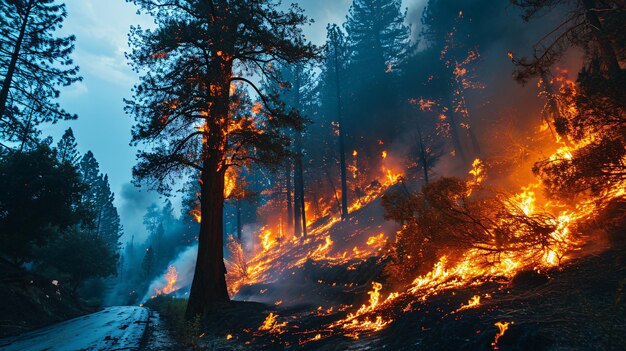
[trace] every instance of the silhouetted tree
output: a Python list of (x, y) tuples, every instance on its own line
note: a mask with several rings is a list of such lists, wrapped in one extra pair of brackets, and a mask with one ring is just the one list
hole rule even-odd
[(0, 214), (0, 251), (15, 262), (20, 262), (31, 257), (33, 246), (43, 244), (52, 237), (55, 227), (61, 230), (85, 221), (91, 221), (89, 213), (81, 204), (81, 198), (86, 188), (75, 168), (67, 163), (59, 163), (55, 157), (52, 150), (46, 145), (42, 145), (34, 150), (20, 153), (12, 152), (8, 155), (0, 158)]
[(81, 160), (79, 167), (82, 180), (87, 185), (87, 189), (83, 194), (82, 203), (93, 212), (93, 219), (89, 226), (92, 230), (93, 234), (102, 238), (107, 242), (111, 249), (116, 252), (119, 248), (119, 239), (122, 234), (122, 227), (117, 209), (114, 205), (114, 195), (111, 191), (107, 176), (100, 173), (99, 165), (92, 152), (88, 151)]
[(43, 249), (43, 253), (38, 259), (46, 268), (53, 267), (62, 273), (67, 275), (74, 291), (86, 280), (92, 278), (105, 278), (116, 274), (119, 255), (115, 249), (110, 247), (109, 243), (103, 238), (83, 230), (78, 225), (70, 228), (62, 233), (58, 233)]
[(390, 141), (398, 132), (399, 123), (387, 123), (395, 117), (399, 105), (396, 80), (401, 61), (412, 50), (409, 39), (410, 29), (405, 23), (406, 11), (401, 10), (401, 0), (354, 0), (350, 8), (345, 27), (347, 34), (347, 45), (350, 58), (345, 75), (348, 83), (346, 89), (351, 94), (343, 100), (346, 104), (345, 132), (350, 136), (350, 145), (364, 152), (363, 156), (369, 160), (380, 154), (379, 141)]
[(229, 167), (253, 162), (272, 163), (281, 161), (288, 143), (281, 131), (286, 125), (300, 130), (303, 121), (298, 115), (280, 113), (279, 109), (267, 107), (268, 98), (261, 96), (266, 111), (243, 116), (232, 113), (232, 102), (247, 103), (238, 97), (239, 87), (232, 89), (233, 83), (243, 83), (260, 94), (254, 83), (235, 72), (256, 73), (267, 76), (273, 75), (269, 63), (282, 62), (293, 63), (315, 56), (312, 45), (304, 42), (300, 27), (308, 21), (296, 5), (285, 11), (278, 9), (278, 2), (273, 0), (198, 1), (132, 0), (140, 9), (155, 18), (156, 30), (145, 30), (136, 27), (131, 29), (130, 40), (133, 49), (129, 57), (135, 69), (143, 73), (140, 84), (135, 87), (133, 101), (128, 101), (127, 110), (138, 121), (133, 130), (133, 144), (151, 144), (150, 149), (138, 152), (139, 164), (133, 169), (136, 180), (148, 180), (151, 185), (162, 191), (168, 191), (168, 179), (177, 178), (183, 173), (201, 175), (200, 207), (201, 219), (197, 262), (186, 314), (189, 318), (206, 313), (215, 305), (229, 300), (224, 276), (223, 237), (224, 176)]
[(68, 163), (74, 166), (74, 167), (78, 167), (80, 156), (77, 149), (77, 143), (71, 128), (68, 128), (64, 133), (62, 137), (59, 141), (56, 148), (56, 154), (59, 162), (64, 163)]
[(333, 116), (332, 120), (336, 121), (336, 127), (338, 135), (338, 144), (341, 192), (341, 205), (340, 207), (342, 219), (346, 219), (348, 214), (348, 194), (347, 177), (345, 135), (344, 114), (343, 98), (345, 94), (346, 80), (345, 72), (349, 59), (349, 53), (347, 47), (345, 35), (341, 29), (336, 25), (327, 25), (327, 38), (324, 55), (325, 59), (322, 68), (321, 81), (321, 106), (324, 111), (331, 116)]
[(0, 79), (2, 86), (0, 92), (0, 138), (12, 141), (19, 137), (23, 142), (37, 125), (43, 122), (52, 122), (62, 119), (72, 119), (77, 117), (66, 112), (54, 101), (59, 95), (58, 86), (67, 86), (81, 79), (78, 75), (78, 67), (74, 65), (70, 55), (74, 48), (74, 36), (60, 37), (56, 34), (67, 14), (65, 5), (55, 0), (2, 0), (0, 4), (0, 64)]
[(141, 276), (144, 282), (148, 282), (148, 280), (152, 278), (155, 270), (154, 263), (155, 258), (154, 253), (152, 246), (149, 246), (145, 251), (141, 264)]
[(533, 46), (534, 51), (532, 59), (522, 58), (516, 61), (519, 68), (516, 73), (516, 78), (523, 83), (530, 78), (539, 75), (560, 60), (568, 49), (574, 46), (581, 47), (598, 59), (603, 69), (610, 75), (616, 77), (621, 71), (619, 61), (624, 59), (626, 55), (623, 36), (626, 5), (621, 1), (608, 1), (586, 0), (579, 1), (567, 0), (512, 0), (513, 4), (519, 6), (523, 11), (522, 18), (527, 21), (555, 8), (561, 8), (563, 15), (553, 30)]

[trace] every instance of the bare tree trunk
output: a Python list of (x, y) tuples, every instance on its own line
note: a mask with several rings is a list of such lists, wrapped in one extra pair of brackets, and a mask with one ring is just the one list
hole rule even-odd
[(455, 114), (452, 102), (450, 100), (448, 114), (451, 135), (452, 141), (455, 151), (460, 157), (464, 165), (467, 161), (467, 160), (463, 146), (461, 141)]
[(20, 31), (14, 47), (10, 62), (6, 69), (6, 75), (2, 85), (2, 89), (0, 91), (0, 118), (3, 118), (6, 112), (6, 108), (8, 97), (9, 92), (13, 77), (16, 68), (17, 62), (25, 34), (28, 23), (28, 21), (32, 7), (30, 4), (26, 9)]
[(348, 215), (348, 201), (347, 180), (347, 176), (345, 152), (345, 139), (343, 127), (342, 106), (341, 95), (340, 78), (338, 57), (337, 50), (337, 46), (335, 43), (334, 54), (335, 77), (336, 83), (337, 116), (338, 120), (339, 142), (340, 170), (341, 180), (341, 216), (342, 220), (346, 219)]
[(428, 184), (429, 182), (429, 176), (428, 174), (429, 166), (427, 162), (426, 151), (423, 140), (423, 136), (421, 131), (421, 127), (419, 123), (419, 121), (418, 120), (416, 124), (416, 128), (418, 135), (418, 142), (420, 157), (422, 163), (424, 179), (425, 183)]
[(243, 235), (241, 218), (242, 216), (242, 211), (241, 200), (237, 199), (235, 204), (236, 206), (236, 222), (237, 238), (240, 244), (241, 242), (242, 244), (242, 233)]
[(301, 212), (300, 201), (301, 195), (300, 190), (301, 190), (299, 172), (301, 169), (297, 166), (301, 165), (296, 157), (294, 168), (294, 200), (293, 204), (294, 214), (294, 221), (293, 225), (294, 231), (294, 236), (299, 237), (302, 235), (301, 218), (302, 217)]
[(307, 237), (306, 207), (305, 204), (304, 183), (303, 170), (302, 159), (302, 155), (296, 161), (299, 171), (297, 175), (298, 179), (298, 183), (300, 188), (298, 192), (299, 196), (300, 217), (295, 217), (301, 221), (301, 233), (304, 239)]
[(293, 209), (292, 190), (292, 165), (289, 159), (286, 164), (286, 170), (285, 174), (286, 184), (286, 190), (287, 212), (287, 227), (292, 228), (294, 221)]

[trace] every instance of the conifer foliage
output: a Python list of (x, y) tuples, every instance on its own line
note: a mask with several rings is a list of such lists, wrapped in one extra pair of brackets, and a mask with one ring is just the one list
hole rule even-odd
[(231, 113), (236, 109), (235, 105), (247, 104), (249, 100), (239, 97), (244, 85), (257, 93), (262, 93), (245, 74), (255, 73), (272, 77), (272, 64), (279, 62), (294, 63), (314, 57), (316, 53), (312, 45), (305, 42), (300, 27), (308, 21), (299, 7), (293, 6), (286, 10), (279, 10), (279, 1), (225, 0), (202, 1), (148, 0), (131, 0), (140, 10), (154, 17), (157, 29), (147, 30), (137, 27), (131, 28), (130, 39), (132, 50), (128, 55), (134, 68), (142, 74), (141, 82), (135, 87), (133, 99), (127, 102), (127, 112), (135, 117), (136, 124), (133, 130), (133, 145), (148, 144), (148, 148), (138, 154), (139, 161), (133, 172), (138, 181), (146, 181), (159, 190), (169, 190), (170, 181), (183, 174), (200, 173), (201, 188), (200, 201), (201, 222), (197, 263), (187, 311), (188, 317), (207, 313), (212, 306), (229, 300), (224, 276), (225, 268), (223, 261), (223, 216), (225, 176), (229, 167), (244, 165), (251, 162), (273, 163), (286, 153), (289, 141), (280, 131), (285, 127), (302, 128), (302, 118), (296, 114), (284, 113), (268, 104), (269, 96), (259, 96), (266, 113), (251, 114)]

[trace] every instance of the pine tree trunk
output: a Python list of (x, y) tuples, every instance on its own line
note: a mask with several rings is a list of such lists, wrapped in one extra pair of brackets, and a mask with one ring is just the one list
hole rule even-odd
[(241, 224), (242, 211), (241, 200), (236, 200), (236, 212), (237, 238), (240, 243), (242, 242), (242, 222)]
[(416, 124), (416, 128), (418, 135), (418, 139), (420, 158), (422, 163), (424, 179), (425, 183), (427, 184), (429, 183), (429, 179), (428, 172), (429, 166), (427, 162), (426, 151), (423, 140), (423, 136), (421, 131), (421, 127), (418, 120)]
[(298, 170), (296, 175), (298, 179), (299, 209), (300, 215), (296, 217), (297, 221), (300, 221), (301, 234), (305, 239), (307, 235), (306, 216), (306, 211), (304, 189), (303, 164), (302, 163), (302, 155), (299, 155), (296, 161), (297, 168)]
[(292, 170), (291, 172), (292, 165), (289, 159), (286, 164), (286, 170), (285, 174), (286, 184), (286, 190), (287, 212), (287, 227), (292, 228), (294, 221), (293, 210), (292, 187)]
[(201, 193), (200, 202), (201, 218), (196, 265), (185, 316), (188, 320), (198, 315), (203, 316), (214, 310), (219, 306), (230, 301), (225, 280), (226, 268), (224, 262), (223, 248), (224, 244), (223, 235), (223, 225), (224, 192), (226, 168), (222, 164), (224, 147), (228, 142), (223, 133), (228, 124), (230, 108), (230, 73), (233, 66), (225, 65), (218, 65), (215, 69), (215, 77), (225, 79), (220, 82), (216, 82), (212, 99), (214, 103), (210, 112), (205, 120), (207, 133), (203, 145), (203, 160), (201, 176)]
[(301, 164), (300, 156), (296, 154), (296, 158), (294, 164), (294, 199), (293, 203), (294, 215), (294, 220), (293, 224), (294, 232), (294, 236), (299, 237), (302, 235), (302, 224), (301, 220), (302, 216), (301, 199), (302, 196), (301, 191), (302, 187), (300, 183), (301, 178), (299, 176), (302, 171)]
[(457, 123), (454, 110), (451, 102), (449, 105), (448, 115), (451, 135), (452, 141), (455, 151), (460, 157), (463, 164), (465, 164), (467, 161), (464, 148), (461, 141)]
[(223, 238), (224, 172), (218, 170), (218, 163), (213, 159), (209, 159), (205, 163), (201, 178), (202, 182), (201, 195), (201, 218), (197, 259), (186, 312), (186, 318), (192, 318), (198, 315), (207, 315), (215, 306), (229, 301), (225, 278), (226, 270), (223, 259)]
[(339, 68), (339, 64), (337, 52), (337, 46), (335, 43), (334, 56), (335, 75), (336, 85), (337, 115), (338, 120), (339, 138), (340, 173), (341, 177), (341, 214), (342, 220), (346, 219), (348, 215), (348, 202), (347, 177), (345, 151), (345, 139), (343, 127), (342, 105)]
[(6, 75), (2, 85), (2, 89), (0, 91), (0, 118), (4, 118), (6, 111), (6, 106), (9, 92), (13, 77), (17, 64), (17, 62), (27, 27), (32, 5), (29, 5), (26, 9), (24, 17), (16, 43), (12, 53), (10, 62), (6, 69)]

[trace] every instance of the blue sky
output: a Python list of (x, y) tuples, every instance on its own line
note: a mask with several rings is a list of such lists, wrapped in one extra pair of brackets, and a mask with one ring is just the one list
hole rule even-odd
[[(66, 0), (68, 16), (62, 31), (77, 35), (76, 48), (73, 57), (80, 68), (84, 81), (63, 90), (59, 102), (70, 112), (78, 114), (79, 120), (64, 122), (43, 129), (45, 135), (52, 135), (56, 141), (67, 127), (73, 128), (81, 153), (92, 150), (100, 164), (101, 171), (108, 174), (112, 189), (116, 195), (116, 203), (128, 238), (132, 235), (143, 236), (142, 217), (147, 206), (152, 202), (159, 201), (157, 195), (130, 186), (132, 168), (135, 163), (135, 150), (129, 146), (130, 132), (133, 122), (132, 118), (123, 112), (123, 99), (131, 97), (131, 88), (138, 78), (127, 64), (124, 54), (128, 49), (127, 36), (130, 26), (140, 24), (145, 27), (149, 27), (151, 22), (150, 18), (136, 15), (136, 8), (124, 0)], [(304, 29), (307, 37), (315, 43), (320, 44), (324, 43), (326, 23), (344, 23), (351, 0), (302, 0), (296, 2), (305, 9), (309, 17), (314, 19), (316, 23)], [(404, 4), (416, 9), (423, 0), (407, 0)], [(286, 5), (291, 1), (285, 0)]]

